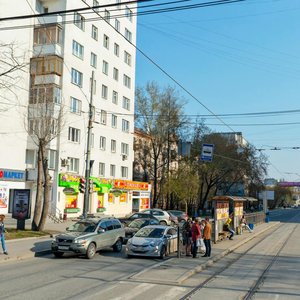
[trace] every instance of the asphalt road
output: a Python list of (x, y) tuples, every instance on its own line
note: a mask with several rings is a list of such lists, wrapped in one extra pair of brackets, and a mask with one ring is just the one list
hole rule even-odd
[(130, 278), (135, 274), (146, 270), (162, 262), (158, 259), (127, 259), (124, 252), (116, 253), (110, 250), (102, 252), (92, 260), (70, 256), (57, 259), (51, 255), (24, 261), (1, 264), (0, 299), (73, 299), (121, 299), (141, 299), (145, 300), (162, 299), (277, 299), (300, 299), (300, 287), (299, 283), (300, 273), (300, 209), (287, 209), (272, 212), (270, 219), (284, 221), (278, 227), (255, 238), (239, 248), (207, 269), (189, 278), (180, 285), (166, 284), (163, 277), (161, 282), (149, 282)]

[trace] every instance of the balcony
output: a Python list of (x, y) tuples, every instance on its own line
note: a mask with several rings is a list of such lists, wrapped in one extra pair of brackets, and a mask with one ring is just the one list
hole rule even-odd
[(39, 25), (43, 25), (58, 24), (62, 24), (62, 20), (63, 22), (62, 16), (58, 15), (49, 15), (51, 16), (47, 16), (39, 17), (37, 18), (38, 22)]
[(47, 55), (53, 55), (62, 56), (62, 28), (58, 25), (49, 25), (47, 26), (43, 26), (35, 27), (34, 32), (34, 39), (33, 56), (38, 57), (44, 56)]

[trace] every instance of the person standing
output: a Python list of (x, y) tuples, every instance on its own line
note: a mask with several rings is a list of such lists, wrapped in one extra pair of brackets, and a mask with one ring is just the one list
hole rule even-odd
[(225, 226), (225, 230), (229, 231), (230, 232), (230, 236), (229, 239), (232, 240), (235, 233), (233, 229), (231, 227), (232, 220), (233, 216), (233, 213), (232, 215), (231, 213), (224, 225)]
[(185, 223), (183, 227), (183, 233), (185, 248), (186, 252), (186, 256), (193, 256), (191, 255), (192, 247), (192, 234), (191, 230), (192, 226), (192, 222), (191, 219), (188, 219)]
[(193, 241), (192, 254), (193, 258), (196, 258), (197, 256), (198, 247), (197, 240), (201, 238), (201, 230), (199, 224), (199, 219), (197, 218), (196, 217), (195, 222), (192, 226), (192, 230), (191, 228), (192, 234), (192, 243)]
[(6, 250), (5, 237), (5, 228), (4, 223), (5, 215), (1, 214), (0, 217), (0, 235), (1, 243), (4, 255), (8, 255), (7, 248)]
[(211, 225), (207, 216), (204, 221), (203, 219), (203, 223), (205, 226), (203, 232), (203, 238), (206, 250), (205, 249), (205, 254), (201, 257), (210, 257), (211, 253)]

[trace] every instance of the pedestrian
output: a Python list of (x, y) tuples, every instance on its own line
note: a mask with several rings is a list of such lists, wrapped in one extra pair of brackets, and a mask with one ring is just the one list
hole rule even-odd
[(4, 255), (8, 255), (7, 248), (6, 250), (5, 237), (5, 232), (6, 232), (4, 224), (5, 215), (1, 214), (0, 217), (0, 235), (1, 243)]
[(232, 220), (233, 216), (233, 213), (231, 213), (226, 221), (224, 225), (224, 228), (225, 230), (230, 232), (230, 236), (229, 239), (232, 240), (235, 233), (234, 231), (231, 227)]
[(247, 223), (245, 215), (243, 214), (241, 219), (240, 221), (241, 233), (244, 227), (246, 227), (249, 232), (252, 233), (253, 231), (253, 229), (252, 231)]
[(193, 258), (196, 258), (197, 256), (198, 247), (197, 240), (201, 238), (201, 230), (199, 224), (199, 220), (197, 217), (195, 220), (195, 223), (193, 224), (191, 229), (192, 233), (192, 243), (193, 241), (192, 248), (192, 254)]
[(203, 219), (204, 228), (203, 233), (203, 238), (206, 250), (205, 249), (205, 254), (201, 257), (210, 257), (211, 255), (211, 225), (207, 216), (204, 221)]
[(191, 232), (192, 226), (192, 220), (189, 218), (185, 223), (183, 227), (183, 235), (185, 248), (186, 254), (186, 256), (192, 256), (191, 251), (192, 253), (192, 230)]

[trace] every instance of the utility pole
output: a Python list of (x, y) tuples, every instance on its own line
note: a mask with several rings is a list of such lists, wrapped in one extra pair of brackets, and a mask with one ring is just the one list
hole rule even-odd
[(86, 186), (84, 194), (83, 216), (86, 219), (87, 215), (89, 208), (90, 185), (89, 181), (90, 175), (90, 169), (91, 167), (90, 162), (91, 142), (92, 128), (93, 118), (93, 99), (94, 79), (94, 71), (92, 71), (91, 84), (90, 98), (89, 109), (89, 114), (88, 129), (87, 138), (86, 159), (86, 168), (85, 172)]

